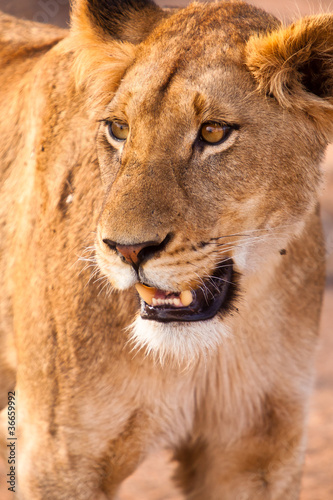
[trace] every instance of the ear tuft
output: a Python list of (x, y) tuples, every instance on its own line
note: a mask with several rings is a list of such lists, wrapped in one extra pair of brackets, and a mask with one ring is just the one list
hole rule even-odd
[(282, 28), (262, 36), (251, 37), (247, 44), (246, 51), (246, 59), (247, 65), (257, 82), (259, 90), (267, 94), (273, 95), (282, 107), (303, 110), (314, 119), (321, 128), (332, 128), (333, 106), (333, 15), (329, 14), (314, 16), (309, 16), (287, 27)]
[(90, 44), (86, 37), (83, 39), (78, 35), (72, 38), (71, 47), (75, 46), (74, 53), (75, 55), (74, 64), (72, 69), (74, 76), (76, 88), (86, 93), (86, 106), (89, 111), (93, 113), (97, 113), (109, 103), (113, 97), (127, 68), (131, 65), (135, 57), (136, 47), (130, 43), (115, 42), (107, 44), (97, 43), (92, 39)]
[(145, 39), (164, 15), (163, 11), (150, 0), (76, 0), (73, 5), (71, 19), (71, 34), (69, 42), (69, 48), (74, 54), (74, 63), (73, 68), (76, 85), (78, 89), (85, 89), (87, 96), (86, 102), (89, 109), (98, 112), (99, 108), (108, 104), (112, 98), (128, 66), (134, 61), (136, 50), (136, 45)]

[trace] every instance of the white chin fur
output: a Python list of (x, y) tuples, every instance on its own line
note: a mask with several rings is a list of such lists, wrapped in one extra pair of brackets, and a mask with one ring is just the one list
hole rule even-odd
[(188, 366), (197, 361), (201, 357), (207, 357), (210, 353), (214, 352), (224, 339), (231, 335), (229, 328), (216, 317), (210, 320), (194, 322), (180, 322), (162, 323), (150, 320), (144, 320), (138, 315), (134, 323), (130, 328), (130, 342), (134, 344), (133, 350), (138, 349), (144, 349), (147, 356), (152, 355), (154, 359), (162, 364), (166, 361), (172, 361), (181, 366)]

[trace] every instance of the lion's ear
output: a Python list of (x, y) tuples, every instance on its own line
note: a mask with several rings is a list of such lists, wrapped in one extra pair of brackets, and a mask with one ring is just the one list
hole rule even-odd
[(83, 32), (93, 31), (95, 35), (105, 40), (109, 39), (136, 44), (144, 40), (158, 22), (163, 16), (163, 11), (151, 0), (75, 0), (72, 8), (71, 21), (72, 29)]
[(143, 41), (166, 14), (151, 0), (74, 0), (71, 15), (71, 34), (69, 42), (69, 49), (74, 52), (75, 59), (73, 68), (77, 88), (85, 88), (87, 92), (87, 104), (94, 109), (109, 102), (120, 81), (122, 76), (135, 57), (136, 45)]
[(307, 113), (327, 137), (332, 138), (333, 130), (333, 15), (329, 14), (315, 16), (309, 16), (285, 28), (281, 28), (266, 35), (250, 38), (247, 44), (246, 51), (247, 65), (257, 81), (260, 90), (275, 97), (282, 107), (299, 109)]

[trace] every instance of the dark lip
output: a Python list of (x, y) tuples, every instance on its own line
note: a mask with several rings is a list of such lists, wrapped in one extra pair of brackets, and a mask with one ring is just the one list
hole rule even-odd
[(163, 323), (174, 322), (183, 322), (204, 321), (212, 318), (221, 310), (227, 308), (232, 289), (234, 288), (233, 277), (233, 262), (231, 258), (222, 263), (217, 269), (213, 276), (208, 279), (202, 288), (198, 288), (195, 292), (191, 292), (196, 296), (189, 307), (175, 308), (165, 306), (153, 307), (141, 300), (141, 315), (142, 319), (158, 321)]

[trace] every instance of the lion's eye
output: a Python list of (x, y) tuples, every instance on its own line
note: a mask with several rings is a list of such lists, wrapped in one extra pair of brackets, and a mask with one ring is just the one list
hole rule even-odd
[(125, 141), (127, 138), (129, 134), (129, 128), (128, 124), (121, 122), (115, 121), (111, 121), (106, 124), (108, 125), (107, 126), (108, 132), (111, 138), (117, 141)]
[(225, 124), (221, 124), (214, 122), (207, 122), (202, 125), (200, 131), (200, 138), (205, 142), (212, 145), (216, 145), (221, 143), (228, 138), (232, 130), (232, 127)]

